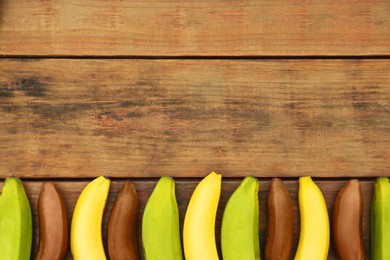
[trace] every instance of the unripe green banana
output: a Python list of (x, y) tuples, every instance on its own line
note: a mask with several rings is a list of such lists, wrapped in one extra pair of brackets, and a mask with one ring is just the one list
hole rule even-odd
[(32, 217), (30, 205), (22, 183), (20, 179), (16, 177), (10, 177), (6, 179), (0, 198), (0, 258), (8, 260), (26, 260), (30, 259), (32, 240)]
[(371, 214), (371, 260), (386, 260), (390, 259), (390, 186), (389, 179), (385, 177), (380, 177), (375, 181), (374, 188), (374, 193), (372, 201)]
[(225, 207), (222, 220), (221, 229), (221, 244), (223, 259), (226, 260), (235, 260), (239, 259), (252, 260), (260, 260), (259, 233), (259, 213), (258, 190), (259, 184), (256, 178), (248, 176), (244, 178), (244, 179), (230, 197)]
[(182, 260), (183, 256), (180, 239), (179, 214), (175, 191), (175, 183), (173, 179), (168, 177), (161, 177), (148, 200), (144, 210), (142, 222), (142, 238), (145, 256), (145, 260), (156, 260), (161, 259), (178, 260)]

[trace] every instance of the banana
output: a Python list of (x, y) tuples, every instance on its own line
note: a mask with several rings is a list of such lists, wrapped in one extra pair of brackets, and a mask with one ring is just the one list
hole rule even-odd
[(5, 181), (0, 198), (0, 258), (8, 260), (26, 260), (30, 259), (32, 240), (32, 216), (30, 204), (22, 183), (20, 179), (16, 177), (8, 177)]
[(127, 259), (134, 260), (138, 259), (137, 225), (138, 211), (138, 196), (134, 184), (129, 181), (125, 181), (120, 192), (119, 192), (115, 201), (109, 217), (107, 231), (107, 244), (109, 256), (111, 260), (123, 260)]
[(390, 185), (388, 177), (381, 177), (376, 179), (374, 186), (374, 193), (372, 201), (371, 212), (371, 260), (386, 260), (390, 259)]
[(330, 236), (329, 219), (325, 200), (321, 191), (316, 184), (312, 180), (310, 176), (299, 178), (299, 205), (301, 221), (300, 235), (297, 252), (296, 251), (295, 260), (326, 260), (328, 253)]
[(110, 184), (110, 180), (102, 176), (100, 176), (88, 184), (81, 193), (76, 204), (72, 218), (71, 229), (71, 250), (75, 260), (83, 260), (90, 259), (97, 260), (106, 259), (102, 239), (101, 227), (103, 214), (109, 192)]
[(248, 176), (244, 178), (240, 184), (230, 197), (225, 207), (222, 219), (221, 230), (221, 244), (223, 259), (226, 260), (235, 260), (239, 259), (252, 260), (260, 260), (259, 233), (259, 211), (258, 190), (259, 184), (256, 178)]
[(39, 240), (39, 246), (36, 260), (57, 260), (64, 259), (67, 251), (68, 243), (68, 227), (67, 214), (64, 201), (62, 196), (56, 185), (52, 182), (46, 182), (42, 184), (38, 200)]
[(342, 187), (337, 196), (334, 207), (333, 214), (332, 230), (333, 232), (333, 240), (336, 252), (341, 260), (365, 260), (365, 254), (362, 233), (363, 200), (362, 194), (359, 181), (356, 179), (352, 179)]
[(268, 224), (265, 251), (264, 256), (266, 260), (289, 260), (292, 251), (294, 234), (294, 221), (293, 206), (290, 194), (281, 180), (277, 178), (274, 178), (271, 183), (267, 200), (267, 220)]
[(216, 246), (215, 235), (215, 224), (217, 209), (221, 191), (221, 175), (214, 172), (212, 172), (207, 176), (198, 184), (193, 193), (189, 202), (185, 216), (183, 231), (183, 239), (185, 258), (188, 260), (215, 260), (219, 259)]
[(182, 260), (183, 256), (180, 239), (179, 214), (175, 191), (175, 183), (173, 179), (168, 177), (161, 177), (148, 200), (144, 210), (142, 221), (142, 239), (145, 255), (145, 259), (150, 260), (166, 259), (173, 260)]

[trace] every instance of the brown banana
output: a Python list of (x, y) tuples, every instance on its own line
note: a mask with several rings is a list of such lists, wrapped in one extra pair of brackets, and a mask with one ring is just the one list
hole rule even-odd
[(362, 235), (362, 225), (363, 203), (362, 193), (359, 181), (356, 179), (352, 179), (342, 187), (337, 196), (334, 207), (332, 231), (333, 231), (333, 239), (336, 252), (341, 260), (361, 260), (366, 259), (365, 254)]
[(46, 182), (42, 184), (38, 200), (38, 209), (39, 231), (39, 246), (36, 258), (38, 260), (57, 260), (64, 259), (67, 251), (69, 234), (66, 207), (62, 196), (56, 185), (52, 182)]
[(273, 178), (268, 194), (267, 203), (267, 217), (268, 225), (265, 249), (265, 253), (264, 255), (266, 260), (280, 260), (289, 259), (292, 251), (294, 231), (293, 207), (291, 197), (288, 191), (281, 180), (277, 178)]
[(138, 219), (138, 196), (134, 184), (129, 181), (125, 181), (120, 192), (118, 194), (110, 214), (108, 223), (107, 236), (108, 253), (111, 260), (138, 259), (137, 225)]

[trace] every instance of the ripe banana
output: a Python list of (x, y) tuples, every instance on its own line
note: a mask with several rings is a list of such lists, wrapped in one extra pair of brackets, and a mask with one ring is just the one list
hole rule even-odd
[(235, 260), (239, 259), (252, 260), (260, 260), (259, 233), (259, 213), (258, 190), (259, 184), (256, 178), (248, 176), (244, 178), (240, 184), (230, 197), (224, 210), (221, 227), (221, 244), (223, 259), (226, 260)]
[(340, 259), (345, 260), (364, 260), (365, 256), (362, 233), (363, 200), (362, 194), (359, 181), (356, 179), (352, 179), (342, 187), (337, 196), (334, 207), (333, 214), (332, 230), (333, 232), (333, 240), (336, 251)]
[(299, 205), (301, 221), (300, 235), (298, 247), (295, 257), (295, 260), (326, 260), (328, 254), (330, 235), (328, 214), (325, 200), (321, 191), (316, 184), (312, 180), (310, 176), (299, 178)]
[(64, 259), (67, 251), (68, 243), (68, 227), (67, 214), (63, 198), (60, 192), (55, 184), (51, 182), (46, 182), (42, 184), (38, 200), (39, 240), (39, 246), (36, 260), (57, 260)]
[(390, 185), (388, 177), (381, 177), (376, 179), (374, 186), (374, 193), (372, 201), (371, 212), (371, 260), (386, 260), (390, 259)]
[(214, 172), (212, 172), (200, 182), (195, 189), (189, 202), (185, 216), (183, 231), (184, 252), (186, 260), (219, 260), (218, 256), (215, 238), (215, 223), (218, 204), (221, 191), (221, 175)]
[(142, 222), (142, 238), (145, 256), (145, 259), (150, 260), (166, 259), (173, 260), (182, 260), (183, 256), (180, 239), (179, 214), (175, 191), (175, 183), (173, 179), (168, 177), (161, 177), (148, 200), (144, 210)]
[(71, 229), (71, 250), (75, 260), (82, 260), (91, 259), (98, 260), (106, 258), (102, 241), (102, 236), (101, 227), (103, 214), (109, 192), (110, 184), (110, 180), (102, 176), (100, 176), (88, 184), (81, 193), (76, 204), (72, 218)]
[(264, 253), (265, 260), (286, 260), (290, 259), (293, 245), (294, 231), (294, 225), (293, 206), (290, 194), (280, 179), (274, 178), (271, 183), (267, 200), (267, 220), (268, 224), (265, 251), (265, 255)]
[(0, 258), (8, 260), (26, 260), (30, 259), (32, 240), (32, 215), (30, 205), (22, 183), (20, 179), (16, 177), (8, 177), (5, 181), (0, 198)]
[(111, 260), (123, 260), (128, 259), (133, 260), (138, 259), (137, 225), (138, 215), (138, 196), (134, 184), (129, 181), (125, 181), (120, 192), (119, 192), (115, 201), (109, 217), (107, 231), (107, 241), (108, 253)]

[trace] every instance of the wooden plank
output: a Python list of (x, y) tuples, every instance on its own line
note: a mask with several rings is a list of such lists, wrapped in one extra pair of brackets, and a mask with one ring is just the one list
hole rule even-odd
[(390, 132), (390, 60), (267, 60), (263, 61), (215, 60), (68, 60), (44, 59), (32, 60), (2, 59), (0, 63), (0, 171), (2, 178), (11, 174), (30, 178), (47, 177), (90, 177), (98, 175), (121, 177), (154, 177), (165, 175), (180, 177), (202, 177), (214, 169), (227, 176), (296, 176), (341, 177), (350, 176), (371, 177), (390, 174), (389, 158)]
[[(367, 256), (370, 254), (370, 205), (372, 197), (373, 187), (373, 180), (361, 180), (363, 196), (363, 205), (364, 209), (363, 218), (363, 235)], [(80, 193), (87, 183), (86, 181), (80, 181), (76, 182), (68, 181), (59, 181), (55, 182), (63, 194), (67, 209), (70, 224), (74, 206)], [(188, 202), (194, 189), (200, 180), (176, 180), (176, 191), (179, 208), (180, 222), (181, 231)], [(133, 180), (137, 189), (139, 196), (139, 227), (138, 231), (139, 241), (139, 249), (142, 255), (140, 259), (144, 259), (143, 254), (141, 235), (141, 227), (143, 210), (157, 180)], [(24, 181), (25, 186), (33, 212), (34, 239), (33, 246), (32, 255), (36, 255), (39, 233), (38, 235), (37, 201), (42, 181)], [(260, 179), (259, 201), (260, 205), (260, 242), (262, 254), (264, 249), (267, 227), (266, 199), (270, 183), (270, 179)], [(218, 249), (220, 252), (220, 225), (224, 207), (229, 197), (239, 183), (240, 179), (233, 180), (223, 180), (221, 196), (216, 221), (216, 237)], [(345, 180), (332, 181), (315, 180), (323, 193), (327, 204), (330, 220), (332, 219), (332, 209), (337, 193), (346, 182)], [(299, 217), (298, 192), (298, 184), (297, 180), (283, 180), (288, 189), (293, 200), (294, 210), (294, 240), (293, 255), (295, 251), (298, 243), (300, 222)], [(104, 215), (103, 224), (103, 232), (104, 244), (106, 243), (105, 238), (108, 217), (117, 194), (122, 184), (122, 180), (113, 180), (111, 186), (110, 193)], [(328, 259), (336, 259), (332, 243), (331, 243)], [(70, 250), (66, 259), (72, 259)], [(0, 188), (2, 188), (3, 183), (1, 183)]]
[(231, 56), (328, 55), (390, 55), (390, 2), (386, 0), (345, 0), (341, 1), (327, 0), (279, 0), (275, 1), (259, 0), (251, 0), (247, 1), (235, 0), (227, 2), (222, 0), (206, 1), (162, 1), (158, 0), (136, 1), (106, 1), (80, 0), (44, 1), (4, 0), (0, 2), (0, 55), (40, 55), (49, 56), (54, 55), (129, 56), (174, 56), (178, 55), (201, 56), (214, 55)]

